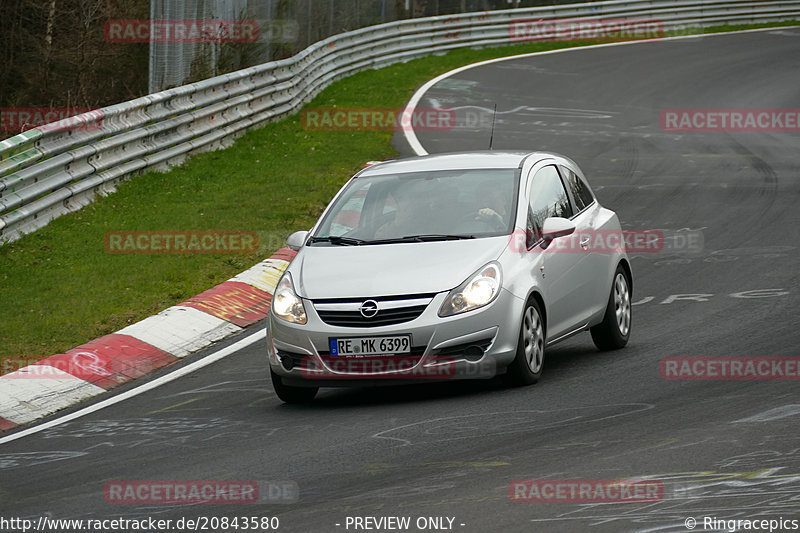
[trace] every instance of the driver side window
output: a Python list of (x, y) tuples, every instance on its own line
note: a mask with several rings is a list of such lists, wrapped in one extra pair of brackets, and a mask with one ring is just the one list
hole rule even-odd
[(532, 181), (529, 199), (526, 238), (526, 243), (529, 248), (540, 239), (544, 220), (549, 217), (558, 217), (569, 218), (573, 215), (568, 196), (556, 167), (551, 164), (538, 170)]

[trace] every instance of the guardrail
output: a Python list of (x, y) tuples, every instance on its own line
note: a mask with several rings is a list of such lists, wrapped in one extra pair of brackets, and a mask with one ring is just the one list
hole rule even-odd
[(392, 22), (340, 34), (315, 43), (291, 58), (263, 64), (75, 116), (62, 122), (41, 126), (0, 142), (0, 244), (14, 240), (47, 224), (50, 220), (88, 204), (98, 194), (113, 192), (116, 184), (147, 169), (162, 170), (181, 163), (190, 154), (225, 147), (251, 127), (292, 114), (330, 83), (352, 73), (457, 48), (494, 46), (514, 43), (510, 23), (523, 19), (547, 21), (577, 18), (606, 19), (655, 19), (664, 31), (729, 24), (761, 23), (800, 18), (800, 1), (708, 0), (614, 0), (600, 2), (470, 13)]

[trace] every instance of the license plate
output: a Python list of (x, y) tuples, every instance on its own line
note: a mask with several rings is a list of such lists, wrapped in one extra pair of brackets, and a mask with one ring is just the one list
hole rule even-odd
[(411, 335), (402, 335), (398, 336), (372, 337), (329, 338), (330, 348), (330, 352), (332, 356), (388, 355), (410, 353), (411, 349)]

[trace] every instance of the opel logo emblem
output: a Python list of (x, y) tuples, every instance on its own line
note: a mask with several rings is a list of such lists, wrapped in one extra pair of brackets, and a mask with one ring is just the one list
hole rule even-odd
[(375, 316), (378, 312), (378, 303), (374, 300), (367, 300), (362, 303), (359, 309), (362, 316), (366, 318), (371, 318)]

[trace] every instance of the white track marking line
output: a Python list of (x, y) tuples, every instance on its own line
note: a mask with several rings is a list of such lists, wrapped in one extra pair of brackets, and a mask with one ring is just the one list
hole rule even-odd
[[(756, 32), (773, 31), (800, 27), (800, 26), (780, 26), (782, 27), (763, 28), (715, 33), (709, 33), (640, 40), (601, 44), (528, 53), (501, 57), (483, 61), (459, 67), (436, 77), (428, 81), (415, 92), (402, 112), (402, 116), (412, 116), (417, 105), (427, 91), (442, 80), (467, 70), (478, 67), (499, 62), (528, 57), (616, 46), (677, 40)], [(417, 156), (422, 156), (429, 154), (421, 144), (413, 128), (413, 121), (410, 120), (402, 124), (403, 133), (408, 143)]]
[(79, 418), (134, 397), (184, 376), (211, 364), (227, 356), (266, 338), (266, 328), (260, 328), (259, 330), (236, 342), (196, 361), (186, 365), (170, 373), (97, 403), (58, 418), (1, 438), (0, 445), (25, 437)]
[[(222, 349), (166, 375), (97, 403), (69, 414), (1, 438), (0, 445), (63, 424), (156, 388), (202, 368), (256, 342), (265, 336), (266, 330), (262, 329)], [(412, 113), (424, 94), (433, 86), (442, 80), (466, 70), (493, 63), (527, 57), (614, 46), (674, 40), (766, 31), (776, 31), (800, 27), (800, 26), (787, 26), (783, 27), (764, 28), (727, 32), (681, 36), (665, 38), (611, 43), (522, 54), (491, 59), (460, 67), (443, 74), (425, 83), (411, 98), (404, 111)], [(427, 155), (428, 153), (420, 143), (413, 128), (413, 124), (409, 122), (403, 129), (404, 136), (417, 155)]]

